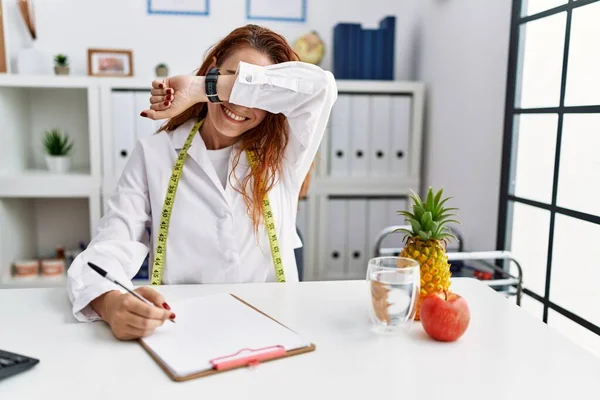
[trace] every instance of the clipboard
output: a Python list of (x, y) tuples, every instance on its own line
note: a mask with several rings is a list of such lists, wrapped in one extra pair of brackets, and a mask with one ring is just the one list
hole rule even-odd
[[(219, 357), (209, 360), (214, 368), (185, 375), (177, 375), (169, 367), (142, 339), (138, 339), (138, 341), (151, 357), (172, 380), (177, 382), (181, 382), (213, 375), (241, 368), (255, 366), (262, 363), (311, 352), (316, 350), (316, 346), (311, 343), (307, 346), (292, 350), (287, 351), (282, 347), (277, 345), (266, 347), (253, 349), (249, 348), (243, 348), (232, 354), (225, 354)], [(260, 314), (266, 317), (292, 332), (295, 332), (264, 312), (233, 294), (228, 294), (233, 298)]]

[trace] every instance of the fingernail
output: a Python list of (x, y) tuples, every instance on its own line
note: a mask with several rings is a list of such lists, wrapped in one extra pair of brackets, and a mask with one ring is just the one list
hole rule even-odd
[(159, 88), (161, 88), (161, 89), (165, 86), (162, 84), (163, 83), (159, 84)]
[(140, 115), (143, 117), (147, 117), (147, 113), (143, 112), (142, 111)]
[(168, 89), (167, 92), (169, 94), (173, 94), (174, 92), (174, 90), (172, 89)]
[(175, 319), (176, 315), (173, 313), (172, 312), (169, 318), (171, 319)]
[(164, 309), (169, 310), (171, 310), (170, 306), (169, 306), (165, 301), (162, 305)]
[(169, 101), (172, 100), (172, 96), (168, 95), (170, 96), (167, 96), (167, 100)]
[(169, 104), (168, 100), (167, 102), (166, 100), (164, 103), (165, 106), (168, 106)]

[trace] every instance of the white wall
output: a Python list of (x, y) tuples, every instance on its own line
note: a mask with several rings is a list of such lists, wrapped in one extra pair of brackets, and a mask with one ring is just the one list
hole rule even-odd
[[(146, 77), (153, 76), (155, 64), (165, 61), (171, 68), (171, 73), (188, 73), (199, 66), (207, 49), (236, 27), (250, 22), (267, 26), (282, 34), (291, 42), (304, 33), (314, 29), (319, 33), (325, 42), (328, 50), (332, 48), (333, 26), (339, 21), (359, 22), (374, 27), (385, 15), (397, 15), (397, 42), (396, 79), (409, 79), (414, 77), (412, 62), (412, 40), (419, 4), (419, 0), (370, 0), (367, 8), (363, 0), (346, 0), (342, 3), (338, 0), (309, 0), (308, 5), (307, 23), (247, 21), (245, 12), (246, 0), (210, 0), (210, 15), (206, 17), (200, 16), (147, 15), (147, 0), (35, 0), (38, 37), (36, 48), (51, 55), (61, 52), (70, 55), (73, 74), (87, 75), (87, 48), (121, 48), (134, 50), (134, 67), (136, 75)], [(8, 53), (13, 67), (19, 50), (32, 44), (16, 6), (16, 1), (4, 0), (7, 19)], [(322, 67), (331, 69), (331, 51), (327, 51)]]
[(511, 0), (478, 1), (466, 0), (424, 0), (422, 20), (421, 54), (419, 58), (418, 78), (425, 81), (427, 85), (426, 138), (424, 149), (424, 186), (444, 187), (448, 195), (456, 197), (450, 202), (458, 208), (463, 226), (457, 228), (464, 233), (467, 250), (484, 250), (495, 249), (496, 242), (505, 96), (508, 58), (511, 5)]

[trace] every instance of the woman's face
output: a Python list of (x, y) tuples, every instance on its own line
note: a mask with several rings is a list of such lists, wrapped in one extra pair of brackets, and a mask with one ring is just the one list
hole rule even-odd
[[(208, 120), (212, 123), (217, 132), (225, 137), (232, 138), (238, 137), (247, 131), (259, 125), (267, 115), (266, 111), (258, 109), (245, 107), (225, 102), (218, 104), (208, 102)], [(222, 74), (233, 74), (237, 69), (240, 61), (255, 65), (266, 66), (274, 63), (265, 55), (251, 48), (243, 48), (236, 51), (226, 58), (219, 67)]]

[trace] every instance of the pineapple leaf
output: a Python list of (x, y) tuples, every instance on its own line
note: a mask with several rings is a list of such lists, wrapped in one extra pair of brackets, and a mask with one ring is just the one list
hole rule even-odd
[(426, 199), (426, 210), (430, 211), (434, 211), (434, 199), (433, 190), (430, 188), (429, 188)]
[(443, 193), (443, 189), (440, 189), (435, 196), (434, 201), (435, 204), (439, 204)]
[(451, 219), (444, 219), (439, 221), (440, 224), (446, 224), (444, 225), (451, 223), (455, 223), (459, 225), (461, 225), (461, 223), (459, 221)]
[(417, 220), (413, 219), (409, 220), (409, 224), (410, 223), (413, 230), (412, 234), (414, 234), (422, 230), (423, 229), (421, 225)]
[(427, 235), (427, 233), (421, 230), (421, 231), (418, 232), (419, 237), (423, 240), (426, 241), (430, 238)]
[(440, 222), (433, 221), (431, 224), (431, 231), (432, 231), (434, 236), (435, 236), (437, 231), (438, 231)]
[(414, 214), (417, 219), (421, 220), (422, 217), (425, 211), (423, 207), (415, 205), (413, 208)]
[(417, 217), (413, 214), (408, 211), (397, 211), (397, 214), (400, 215), (404, 216), (408, 218), (412, 218), (417, 219)]
[(394, 232), (400, 232), (404, 233), (404, 234), (409, 236), (413, 236), (413, 232), (410, 231), (406, 229), (402, 228), (402, 229), (395, 230)]
[(429, 211), (428, 211), (424, 213), (421, 219), (421, 224), (425, 227), (430, 226), (431, 223), (433, 218), (432, 217), (432, 213)]
[(413, 208), (417, 206), (422, 207), (423, 207), (423, 204), (418, 196), (418, 195), (414, 194), (408, 196), (413, 200)]

